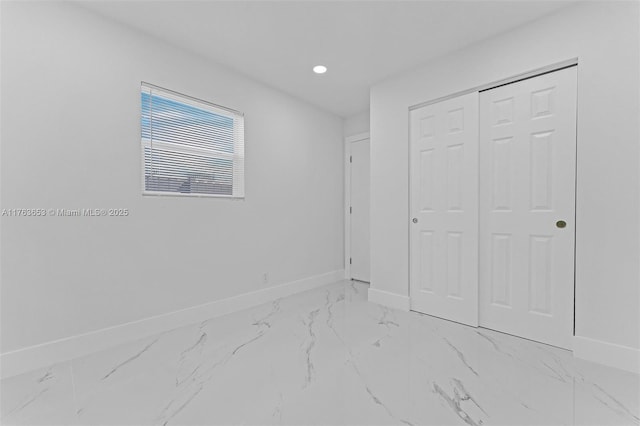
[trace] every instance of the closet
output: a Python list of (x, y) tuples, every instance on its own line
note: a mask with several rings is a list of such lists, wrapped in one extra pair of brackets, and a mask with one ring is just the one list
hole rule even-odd
[(411, 309), (428, 314), (474, 326), (479, 326), (570, 349), (573, 331), (575, 224), (576, 123), (577, 65), (484, 90), (473, 92), (414, 108), (410, 112), (410, 285)]

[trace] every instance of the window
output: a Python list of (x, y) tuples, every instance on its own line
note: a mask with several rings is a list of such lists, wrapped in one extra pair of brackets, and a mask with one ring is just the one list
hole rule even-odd
[(142, 82), (141, 89), (141, 138), (143, 165), (143, 194), (154, 195), (175, 195), (210, 196), (240, 198), (244, 197), (244, 118), (241, 113)]

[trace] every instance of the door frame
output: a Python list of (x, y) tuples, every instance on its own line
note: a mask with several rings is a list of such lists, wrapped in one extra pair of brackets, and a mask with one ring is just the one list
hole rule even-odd
[(344, 189), (344, 269), (345, 279), (351, 279), (350, 253), (351, 247), (351, 239), (350, 235), (351, 229), (351, 225), (350, 221), (351, 217), (350, 211), (351, 201), (351, 144), (360, 141), (370, 139), (370, 133), (367, 132), (362, 133), (347, 137), (344, 140), (344, 180), (345, 184)]
[[(426, 106), (434, 104), (474, 92), (481, 92), (541, 75), (557, 71), (574, 66), (579, 66), (578, 58), (574, 57), (563, 61), (558, 62), (532, 70), (464, 90), (413, 105), (408, 108), (407, 115), (407, 125), (409, 125), (411, 111)], [(408, 173), (407, 178), (409, 198), (408, 196), (407, 229), (409, 255), (408, 262), (408, 272), (407, 293), (409, 297), (409, 304), (411, 299), (411, 214), (412, 201), (411, 196), (411, 138), (407, 137), (408, 149), (407, 157), (408, 167)], [(578, 254), (576, 248), (578, 228), (576, 223), (574, 235), (574, 259), (573, 268), (574, 272), (573, 281), (573, 302), (570, 307), (573, 320), (573, 332), (572, 337), (575, 337), (576, 323), (575, 309), (576, 287), (576, 267)], [(577, 180), (578, 140), (579, 136), (576, 131), (576, 170), (575, 183), (576, 187), (574, 203), (575, 207), (573, 220), (575, 221), (577, 216), (577, 193), (578, 178)], [(480, 225), (480, 216), (478, 213), (478, 228)], [(478, 277), (479, 275), (479, 263), (478, 265)]]
[(517, 82), (518, 81), (534, 77), (539, 75), (556, 71), (573, 66), (578, 65), (578, 58), (577, 57), (562, 61), (508, 77), (488, 83), (480, 85), (444, 96), (409, 106), (408, 112), (428, 105), (433, 104), (473, 92), (479, 92), (492, 89), (504, 85)]

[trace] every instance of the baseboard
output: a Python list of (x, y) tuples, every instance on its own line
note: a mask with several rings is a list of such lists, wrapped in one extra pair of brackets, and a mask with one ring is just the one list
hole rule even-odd
[(368, 301), (374, 303), (404, 311), (410, 311), (410, 299), (409, 297), (376, 289), (372, 288), (368, 288)]
[(249, 308), (283, 297), (309, 290), (344, 279), (344, 270), (337, 270), (272, 287), (164, 314), (87, 333), (28, 347), (0, 355), (0, 378), (6, 378), (80, 357), (128, 342), (133, 341), (181, 327)]
[(575, 357), (597, 363), (617, 368), (635, 373), (640, 375), (640, 349), (624, 346), (584, 337), (575, 336), (573, 342), (573, 353)]

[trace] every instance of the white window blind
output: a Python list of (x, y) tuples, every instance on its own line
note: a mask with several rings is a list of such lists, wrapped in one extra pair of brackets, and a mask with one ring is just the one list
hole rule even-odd
[(241, 113), (146, 83), (141, 84), (141, 132), (143, 168), (143, 193), (155, 195), (190, 195), (240, 198), (244, 197), (244, 118)]

